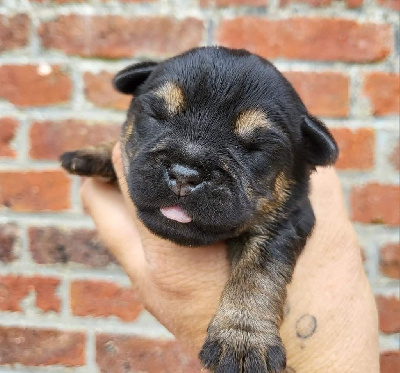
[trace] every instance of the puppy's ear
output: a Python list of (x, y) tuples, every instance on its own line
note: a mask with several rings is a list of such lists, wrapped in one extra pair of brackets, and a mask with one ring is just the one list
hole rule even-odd
[(131, 65), (122, 70), (116, 74), (113, 80), (113, 84), (116, 90), (122, 93), (129, 94), (134, 94), (137, 89), (140, 85), (144, 83), (151, 73), (159, 63), (150, 61), (148, 62), (144, 62)]
[(308, 114), (303, 117), (302, 126), (301, 126), (304, 144), (306, 151), (307, 161), (314, 166), (325, 166), (334, 164), (338, 156), (338, 148), (336, 142), (327, 128), (320, 120)]

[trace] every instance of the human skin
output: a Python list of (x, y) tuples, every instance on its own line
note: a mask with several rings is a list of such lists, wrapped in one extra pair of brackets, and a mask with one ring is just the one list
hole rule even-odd
[[(379, 359), (377, 315), (374, 299), (364, 272), (356, 235), (347, 215), (338, 178), (333, 168), (318, 168), (311, 178), (311, 200), (316, 217), (316, 226), (296, 265), (292, 281), (289, 285), (284, 321), (281, 327), (281, 336), (287, 351), (287, 366), (297, 373), (334, 373), (379, 372)], [(137, 218), (134, 205), (128, 195), (126, 181), (123, 174), (120, 149), (118, 143), (113, 152), (113, 161), (121, 188), (93, 179), (86, 179), (81, 188), (81, 197), (85, 208), (95, 222), (100, 238), (117, 259), (131, 279), (143, 304), (193, 355), (197, 355), (205, 339), (207, 326), (217, 307), (220, 295), (229, 276), (229, 263), (227, 259), (225, 243), (221, 242), (205, 247), (182, 247), (152, 234)]]

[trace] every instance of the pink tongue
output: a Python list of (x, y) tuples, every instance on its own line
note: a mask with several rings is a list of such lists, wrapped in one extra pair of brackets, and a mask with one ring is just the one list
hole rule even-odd
[(160, 210), (163, 215), (169, 219), (177, 221), (181, 223), (188, 223), (192, 221), (192, 220), (183, 210), (183, 209), (178, 206), (171, 206), (169, 207), (161, 208)]

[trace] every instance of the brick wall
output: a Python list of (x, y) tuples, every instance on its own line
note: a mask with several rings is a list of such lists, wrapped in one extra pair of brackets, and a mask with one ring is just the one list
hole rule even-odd
[(273, 60), (297, 89), (311, 112), (323, 118), (332, 130), (339, 144), (341, 154), (337, 165), (345, 192), (345, 197), (365, 254), (365, 267), (377, 300), (380, 316), (382, 373), (399, 372), (400, 302), (398, 296), (400, 273), (400, 252), (398, 229), (400, 223), (398, 173), (400, 167), (398, 139), (399, 90), (398, 61), (399, 47), (398, 0), (50, 0), (3, 0), (0, 6), (0, 372), (62, 372), (98, 372), (144, 371), (153, 372), (193, 372), (199, 369), (139, 304), (127, 278), (113, 258), (97, 240), (91, 220), (83, 214), (78, 194), (80, 180), (68, 176), (61, 171), (56, 160), (62, 151), (116, 136), (129, 99), (112, 91), (110, 80), (111, 75), (134, 59), (167, 57), (191, 47), (217, 43), (235, 47), (245, 47)]

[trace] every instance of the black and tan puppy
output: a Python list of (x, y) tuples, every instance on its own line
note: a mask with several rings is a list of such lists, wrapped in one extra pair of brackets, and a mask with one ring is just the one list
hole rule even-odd
[[(206, 245), (219, 240), (226, 240), (231, 264), (231, 276), (221, 296), (219, 307), (209, 325), (207, 338), (199, 355), (204, 366), (214, 372), (225, 373), (283, 372), (286, 363), (285, 352), (279, 333), (286, 293), (286, 285), (290, 282), (296, 261), (314, 225), (314, 214), (308, 197), (309, 177), (314, 167), (333, 164), (338, 156), (337, 146), (325, 126), (310, 114), (288, 81), (266, 60), (242, 50), (208, 47), (193, 50), (160, 63), (150, 62), (129, 66), (115, 76), (114, 85), (119, 92), (134, 95), (121, 134), (124, 170), (131, 196), (141, 220), (154, 233), (182, 245)], [(72, 173), (115, 179), (110, 157), (110, 145), (64, 153), (61, 159), (63, 167)]]

